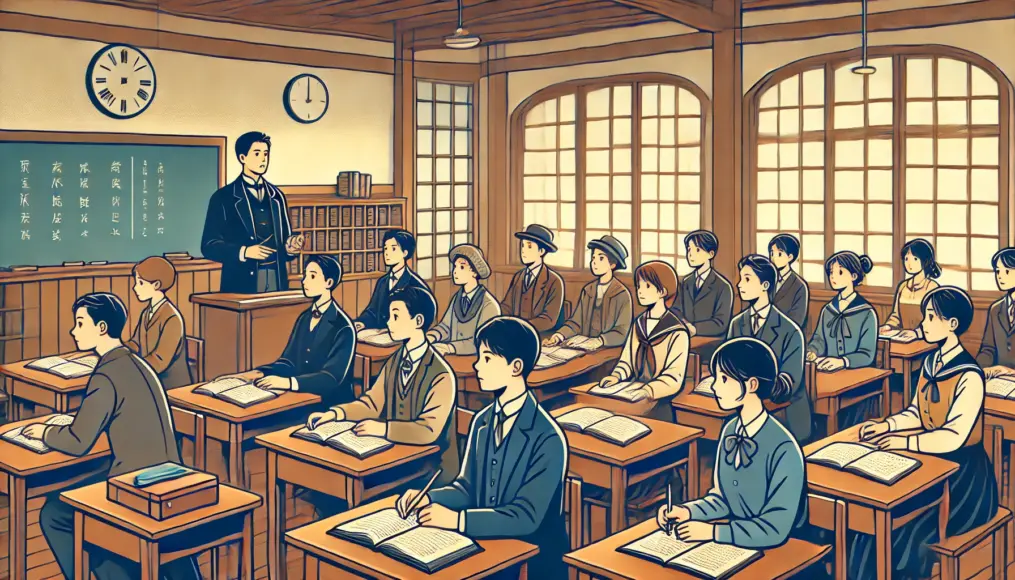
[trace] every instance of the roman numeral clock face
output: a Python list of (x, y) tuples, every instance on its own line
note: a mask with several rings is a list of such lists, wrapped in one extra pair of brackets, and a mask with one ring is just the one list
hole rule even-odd
[(94, 106), (105, 115), (117, 119), (128, 119), (136, 116), (145, 111), (154, 99), (156, 87), (156, 75), (151, 63), (147, 56), (138, 49), (127, 45), (109, 45), (99, 51), (93, 56), (86, 73), (86, 83), (89, 96)]

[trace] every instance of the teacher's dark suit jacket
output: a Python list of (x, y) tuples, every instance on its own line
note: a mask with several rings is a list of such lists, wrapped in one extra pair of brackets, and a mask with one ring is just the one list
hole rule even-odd
[(425, 282), (406, 265), (402, 274), (393, 288), (389, 290), (389, 281), (392, 275), (390, 270), (377, 280), (369, 302), (356, 321), (361, 322), (366, 329), (386, 328), (389, 316), (390, 296), (394, 291), (409, 287), (417, 287), (433, 294)]
[(429, 492), (430, 500), (456, 511), (464, 511), (464, 534), (473, 539), (514, 538), (539, 546), (539, 553), (529, 565), (537, 578), (567, 578), (567, 573), (561, 557), (569, 549), (562, 508), (564, 479), (567, 472), (567, 441), (555, 421), (536, 401), (529, 392), (503, 445), (507, 445), (502, 464), (504, 477), (490, 485), (491, 455), (495, 452), (494, 421), (494, 403), (477, 413), (471, 425), (461, 471), (451, 484)]
[(792, 380), (792, 389), (786, 413), (786, 426), (801, 444), (805, 444), (811, 436), (811, 406), (804, 379), (804, 340), (802, 331), (796, 324), (775, 306), (771, 305), (766, 319), (756, 336), (752, 331), (751, 307), (746, 308), (733, 319), (726, 338), (753, 337), (769, 345), (775, 355), (779, 372), (788, 374)]
[(984, 368), (991, 366), (999, 365), (1015, 369), (1015, 331), (1008, 320), (1007, 305), (1007, 295), (993, 303), (989, 308), (986, 319), (986, 323), (982, 340), (976, 359), (980, 366)]
[(680, 284), (679, 301), (673, 308), (683, 319), (694, 325), (696, 336), (722, 337), (726, 335), (732, 313), (733, 296), (731, 283), (712, 267), (699, 291), (696, 285), (697, 273), (693, 272), (683, 278)]
[(351, 387), (347, 380), (355, 354), (356, 336), (353, 324), (344, 311), (333, 302), (322, 314), (321, 319), (315, 329), (311, 332), (312, 307), (301, 314), (294, 325), (290, 338), (280, 358), (272, 363), (258, 368), (263, 374), (296, 379), (299, 392), (308, 392), (322, 397), (322, 403), (328, 406), (350, 402), (353, 398)]
[[(251, 294), (257, 292), (257, 268), (260, 261), (254, 260), (240, 261), (240, 248), (247, 246), (256, 245), (262, 241), (255, 237), (252, 213), (248, 204), (248, 195), (242, 175), (233, 182), (215, 192), (209, 202), (203, 233), (201, 250), (204, 257), (222, 264), (220, 292)], [(266, 195), (271, 202), (270, 206), (273, 229), (273, 239), (268, 245), (278, 249), (268, 260), (275, 263), (279, 291), (288, 289), (288, 275), (287, 262), (297, 256), (289, 256), (285, 251), (285, 243), (292, 233), (288, 216), (287, 204), (283, 193), (275, 186), (264, 180)]]

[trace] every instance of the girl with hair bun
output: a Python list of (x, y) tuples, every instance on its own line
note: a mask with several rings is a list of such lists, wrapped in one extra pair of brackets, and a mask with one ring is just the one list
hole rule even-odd
[[(657, 513), (657, 521), (662, 529), (674, 529), (678, 539), (689, 542), (710, 541), (753, 549), (767, 549), (783, 545), (794, 531), (807, 522), (804, 460), (799, 444), (790, 432), (764, 409), (764, 401), (783, 402), (790, 396), (793, 381), (784, 373), (779, 373), (775, 355), (766, 343), (751, 337), (731, 339), (718, 347), (711, 360), (712, 388), (720, 409), (738, 411), (723, 427), (714, 474), (714, 487), (702, 498), (667, 509), (664, 504)], [(725, 519), (725, 523), (709, 523)]]
[(941, 276), (941, 270), (935, 258), (934, 246), (924, 238), (910, 240), (902, 249), (900, 255), (907, 277), (898, 285), (891, 315), (879, 331), (883, 334), (901, 330), (912, 330), (918, 328), (922, 319), (921, 306), (924, 295), (940, 286), (935, 279)]

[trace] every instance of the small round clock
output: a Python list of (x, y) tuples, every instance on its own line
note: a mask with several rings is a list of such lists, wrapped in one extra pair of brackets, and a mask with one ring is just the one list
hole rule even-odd
[(293, 120), (305, 124), (313, 123), (321, 119), (326, 113), (329, 103), (329, 95), (327, 87), (320, 78), (312, 74), (300, 74), (290, 80), (283, 91), (283, 103), (286, 111)]
[(156, 92), (156, 73), (149, 58), (140, 50), (133, 46), (120, 44), (110, 44), (94, 54), (86, 70), (86, 88), (91, 101), (100, 112), (115, 119), (127, 119), (137, 116), (146, 110), (154, 100)]

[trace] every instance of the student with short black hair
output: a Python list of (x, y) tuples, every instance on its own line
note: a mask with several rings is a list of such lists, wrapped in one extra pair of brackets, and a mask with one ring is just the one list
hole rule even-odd
[(416, 240), (410, 232), (400, 229), (386, 231), (382, 239), (383, 259), (388, 271), (377, 280), (369, 302), (355, 322), (355, 330), (386, 328), (389, 313), (390, 297), (393, 292), (410, 287), (416, 287), (431, 292), (426, 283), (406, 263), (413, 258), (416, 247)]
[(792, 269), (792, 265), (800, 258), (800, 241), (791, 234), (781, 233), (771, 239), (768, 247), (769, 257), (777, 272), (772, 302), (780, 311), (788, 317), (803, 331), (806, 327), (809, 299), (809, 286), (802, 276)]
[(989, 379), (999, 374), (1015, 374), (1015, 321), (1015, 247), (1002, 248), (990, 259), (997, 287), (1005, 294), (988, 308), (984, 332), (976, 359)]
[(719, 241), (715, 234), (707, 230), (697, 230), (687, 235), (684, 241), (687, 263), (696, 270), (682, 279), (680, 291), (680, 304), (674, 309), (685, 321), (692, 335), (722, 337), (726, 335), (732, 313), (733, 296), (731, 283), (711, 266), (719, 248)]
[[(921, 302), (923, 338), (938, 347), (923, 362), (920, 380), (909, 408), (882, 421), (870, 421), (861, 426), (861, 438), (876, 442), (881, 450), (902, 450), (937, 455), (960, 466), (949, 478), (947, 484), (952, 491), (947, 522), (946, 536), (955, 537), (982, 525), (994, 517), (998, 508), (998, 493), (993, 466), (982, 444), (985, 380), (983, 372), (959, 340), (972, 322), (974, 309), (968, 294), (956, 287), (944, 286), (930, 291)], [(929, 510), (892, 533), (893, 572), (907, 577), (928, 578), (935, 558), (928, 548), (939, 540), (939, 519), (937, 510)], [(873, 537), (850, 532), (849, 578), (871, 578), (875, 576), (875, 543)], [(908, 432), (905, 436), (893, 434), (902, 431)]]
[[(478, 355), (475, 366), (480, 389), (495, 396), (495, 401), (477, 413), (471, 424), (461, 470), (450, 484), (430, 491), (419, 503), (418, 521), (420, 525), (455, 530), (475, 539), (494, 538), (515, 538), (536, 545), (540, 551), (529, 564), (540, 578), (565, 578), (567, 573), (562, 558), (568, 547), (562, 504), (564, 480), (567, 472), (567, 443), (558, 425), (529, 392), (526, 380), (535, 365), (540, 350), (538, 332), (526, 321), (512, 317), (497, 317), (480, 327), (475, 339)], [(410, 489), (398, 499), (397, 506), (402, 513), (420, 492)]]
[(907, 277), (897, 287), (892, 313), (879, 331), (883, 333), (900, 330), (912, 330), (918, 328), (922, 319), (921, 307), (923, 296), (940, 286), (936, 280), (941, 274), (941, 269), (936, 261), (934, 247), (930, 242), (922, 238), (917, 238), (906, 243), (899, 254)]
[[(806, 483), (804, 460), (800, 445), (789, 431), (765, 410), (764, 401), (783, 402), (791, 395), (792, 381), (787, 374), (779, 372), (775, 355), (766, 344), (756, 338), (742, 337), (729, 340), (718, 347), (711, 360), (711, 373), (715, 378), (712, 387), (719, 407), (724, 410), (736, 410), (736, 415), (725, 423), (720, 435), (713, 487), (704, 497), (668, 509), (665, 505), (658, 510), (657, 523), (665, 530), (675, 522), (677, 538), (688, 542), (712, 541), (750, 549), (766, 549), (780, 546), (807, 522)], [(725, 522), (713, 524), (717, 519)]]

